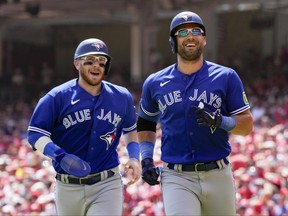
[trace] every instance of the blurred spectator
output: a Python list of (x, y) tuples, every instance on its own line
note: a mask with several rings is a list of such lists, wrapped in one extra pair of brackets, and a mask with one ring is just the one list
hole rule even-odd
[(149, 55), (149, 65), (150, 67), (148, 69), (148, 74), (153, 73), (154, 73), (159, 70), (163, 68), (163, 57), (161, 53), (156, 48), (152, 48)]
[(23, 72), (23, 71), (20, 67), (16, 67), (13, 72), (12, 78), (11, 82), (12, 80), (12, 88), (17, 88), (22, 87), (25, 83), (25, 78)]
[(42, 87), (46, 90), (52, 89), (51, 88), (53, 85), (53, 80), (55, 72), (54, 71), (50, 66), (48, 62), (44, 61), (43, 60), (40, 71), (42, 83)]
[(288, 66), (287, 68), (288, 56), (288, 47), (287, 45), (283, 45), (281, 48), (279, 56), (280, 60), (281, 66), (284, 67), (284, 68), (287, 72)]

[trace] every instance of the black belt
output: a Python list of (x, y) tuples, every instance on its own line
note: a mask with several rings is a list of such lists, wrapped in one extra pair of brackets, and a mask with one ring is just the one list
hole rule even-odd
[[(89, 177), (79, 178), (65, 175), (65, 174), (59, 174), (57, 173), (55, 178), (60, 181), (66, 183), (70, 184), (87, 185), (92, 185), (105, 179), (113, 176), (114, 174), (115, 173), (111, 170), (109, 170), (108, 169), (106, 178), (102, 179), (101, 174), (99, 173), (95, 175)], [(64, 175), (64, 177), (62, 176)]]
[[(215, 169), (219, 169), (218, 163), (215, 161), (207, 163), (184, 164), (181, 164), (180, 166), (180, 170), (183, 171), (191, 172), (194, 171), (209, 171)], [(177, 164), (168, 163), (167, 167), (170, 169), (174, 170), (177, 165)], [(226, 165), (229, 164), (229, 161), (225, 158), (224, 157), (223, 161)]]

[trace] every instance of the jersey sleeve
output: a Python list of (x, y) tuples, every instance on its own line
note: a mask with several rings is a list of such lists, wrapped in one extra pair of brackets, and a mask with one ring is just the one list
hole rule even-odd
[(234, 70), (232, 74), (231, 72), (228, 82), (228, 106), (228, 110), (230, 114), (231, 115), (235, 115), (244, 111), (250, 108), (250, 107), (244, 88), (243, 84), (240, 78), (236, 72)]
[(131, 131), (136, 130), (136, 111), (132, 95), (128, 91), (127, 95), (127, 99), (126, 108), (127, 112), (126, 113), (126, 117), (124, 121), (123, 130), (123, 134), (127, 133)]
[(152, 78), (150, 75), (145, 81), (142, 88), (142, 95), (140, 101), (140, 105), (138, 113), (139, 116), (149, 121), (157, 122), (158, 120), (159, 110), (158, 105), (154, 98), (152, 94), (152, 87), (153, 89), (152, 82)]
[(51, 136), (52, 131), (54, 124), (56, 116), (55, 113), (55, 102), (53, 97), (48, 94), (41, 98), (35, 108), (33, 113), (28, 127), (28, 131), (31, 131), (40, 133), (49, 137)]

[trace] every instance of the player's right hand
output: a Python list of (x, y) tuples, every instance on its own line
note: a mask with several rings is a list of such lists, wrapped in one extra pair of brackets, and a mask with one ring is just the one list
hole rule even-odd
[(159, 183), (158, 179), (159, 175), (155, 166), (152, 158), (146, 158), (141, 161), (142, 169), (142, 179), (150, 185), (155, 185), (159, 184)]
[(59, 163), (60, 163), (61, 168), (66, 172), (71, 175), (73, 175), (80, 178), (83, 177), (87, 176), (91, 171), (91, 168), (89, 164), (85, 161), (81, 159), (75, 155), (71, 154), (69, 154), (63, 151), (63, 152), (56, 157), (56, 161)]
[(193, 107), (195, 111), (197, 122), (199, 126), (204, 127), (210, 127), (217, 128), (221, 125), (222, 119), (222, 117), (220, 113), (216, 111), (214, 112), (213, 112), (207, 108), (201, 108), (194, 106)]

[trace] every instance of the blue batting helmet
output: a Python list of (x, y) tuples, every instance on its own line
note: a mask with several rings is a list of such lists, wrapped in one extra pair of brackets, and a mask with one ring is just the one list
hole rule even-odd
[(175, 53), (177, 52), (177, 44), (176, 39), (174, 35), (175, 33), (179, 28), (179, 26), (186, 24), (193, 23), (197, 24), (204, 32), (204, 36), (206, 33), (206, 32), (204, 24), (202, 20), (199, 15), (193, 12), (188, 11), (184, 11), (184, 12), (179, 13), (175, 16), (171, 22), (170, 27), (170, 31), (169, 42), (171, 46), (172, 52)]
[(104, 55), (108, 60), (106, 64), (105, 70), (105, 74), (108, 74), (109, 71), (111, 66), (111, 61), (112, 57), (108, 54), (108, 48), (106, 44), (101, 40), (94, 38), (89, 38), (91, 39), (87, 39), (81, 42), (76, 49), (74, 56), (74, 58), (75, 60), (80, 58), (81, 57), (89, 55), (96, 55), (94, 54), (100, 55)]

